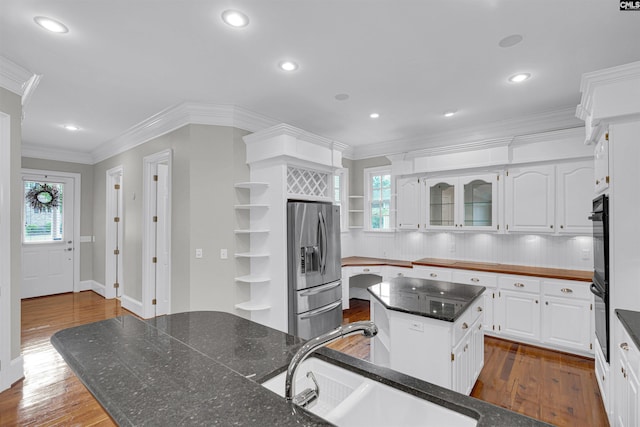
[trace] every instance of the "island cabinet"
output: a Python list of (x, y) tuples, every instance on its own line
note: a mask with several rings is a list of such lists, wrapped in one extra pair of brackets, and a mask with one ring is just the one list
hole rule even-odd
[[(614, 423), (615, 427), (628, 427), (640, 425), (640, 350), (637, 344), (622, 324), (618, 318), (615, 325), (615, 337), (611, 345), (612, 357), (616, 358), (620, 368), (615, 374), (613, 381), (614, 387)], [(636, 327), (640, 325), (640, 317), (637, 312), (632, 312), (620, 310), (616, 310), (618, 317), (626, 315), (634, 315), (635, 319)]]
[[(439, 317), (442, 313), (446, 317), (453, 312), (455, 305), (464, 310), (454, 322), (391, 309), (375, 297), (371, 299), (371, 317), (378, 327), (379, 332), (372, 342), (372, 362), (461, 393), (469, 395), (484, 364), (484, 332), (483, 327), (484, 299), (479, 293), (471, 303), (446, 298), (425, 300), (418, 288), (417, 294), (412, 294), (411, 290), (396, 291), (397, 299), (390, 304), (399, 301), (399, 305), (414, 298), (417, 304), (409, 303), (413, 308), (421, 305)], [(383, 284), (378, 285), (383, 295), (386, 291)], [(477, 286), (473, 287), (481, 293), (483, 288)], [(389, 294), (395, 293), (390, 289)]]

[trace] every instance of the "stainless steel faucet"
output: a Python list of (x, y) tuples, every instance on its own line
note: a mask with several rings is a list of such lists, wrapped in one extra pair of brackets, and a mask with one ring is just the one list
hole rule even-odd
[(337, 339), (358, 333), (362, 333), (365, 337), (372, 338), (378, 333), (378, 328), (372, 321), (360, 321), (341, 326), (336, 329), (309, 340), (299, 349), (292, 359), (288, 367), (285, 379), (285, 396), (286, 400), (303, 406), (311, 399), (307, 398), (300, 402), (296, 401), (294, 397), (294, 383), (296, 372), (298, 367), (311, 353)]

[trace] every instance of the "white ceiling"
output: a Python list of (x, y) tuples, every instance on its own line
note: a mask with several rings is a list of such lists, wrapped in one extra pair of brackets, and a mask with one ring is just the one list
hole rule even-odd
[[(445, 134), (557, 111), (573, 111), (580, 100), (579, 85), (583, 73), (640, 60), (640, 12), (619, 12), (617, 0), (475, 0), (441, 1), (415, 0), (256, 0), (252, 1), (146, 0), (2, 0), (0, 4), (0, 55), (43, 77), (24, 110), (23, 141), (25, 145), (90, 153), (159, 111), (186, 101), (235, 105), (357, 148), (367, 146), (391, 146), (408, 141), (433, 140), (434, 135)], [(221, 21), (221, 12), (232, 7), (249, 15), (250, 26), (234, 30)], [(68, 25), (70, 32), (62, 35), (46, 32), (32, 21), (37, 14), (52, 17)], [(522, 34), (524, 41), (508, 49), (497, 46), (500, 39), (513, 34)], [(280, 71), (276, 65), (283, 59), (294, 59), (301, 67), (291, 74)], [(517, 72), (529, 72), (534, 77), (519, 86), (508, 82), (506, 78)], [(70, 122), (82, 128), (73, 134), (61, 127)], [(447, 119), (441, 114), (450, 109), (458, 109), (458, 115)], [(349, 93), (348, 101), (336, 101), (335, 94)], [(382, 117), (372, 121), (370, 112), (378, 112)]]

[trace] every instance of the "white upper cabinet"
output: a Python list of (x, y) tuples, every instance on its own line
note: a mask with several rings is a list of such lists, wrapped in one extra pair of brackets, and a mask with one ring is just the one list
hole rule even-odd
[(557, 166), (556, 175), (557, 188), (556, 197), (556, 224), (558, 233), (587, 234), (592, 234), (592, 223), (588, 218), (592, 209), (593, 188), (592, 184), (594, 175), (594, 169), (592, 161), (562, 164)]
[(595, 177), (594, 184), (594, 189), (596, 194), (603, 192), (609, 187), (609, 135), (607, 131), (600, 139), (596, 145), (594, 151), (594, 167), (595, 165), (594, 173)]
[(498, 219), (497, 214), (497, 184), (498, 174), (485, 174), (472, 176), (441, 178), (433, 178), (425, 181), (426, 216), (426, 228), (434, 230), (497, 230)]
[(506, 231), (511, 232), (570, 234), (591, 233), (591, 225), (588, 218), (590, 212), (593, 193), (593, 164), (587, 161), (566, 163), (555, 165), (542, 165), (509, 169), (506, 178), (505, 192), (506, 214)]
[(396, 185), (397, 193), (397, 209), (396, 216), (398, 229), (409, 229), (411, 230), (420, 228), (422, 207), (421, 204), (422, 195), (420, 178), (399, 178)]
[(538, 233), (545, 233), (554, 232), (554, 211), (555, 197), (554, 178), (555, 170), (554, 166), (535, 166), (509, 169), (506, 178), (506, 231), (516, 231)]

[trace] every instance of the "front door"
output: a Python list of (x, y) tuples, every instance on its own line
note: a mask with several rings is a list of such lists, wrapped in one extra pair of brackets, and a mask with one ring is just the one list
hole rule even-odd
[(74, 290), (74, 219), (74, 179), (67, 177), (48, 175), (35, 175), (25, 174), (22, 181), (24, 193), (22, 233), (22, 263), (23, 269), (22, 298), (27, 298), (69, 292)]

